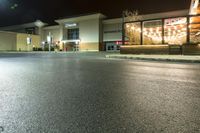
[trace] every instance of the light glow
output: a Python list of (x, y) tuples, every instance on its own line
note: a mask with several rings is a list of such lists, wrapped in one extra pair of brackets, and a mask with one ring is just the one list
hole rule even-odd
[(66, 23), (65, 26), (66, 28), (71, 27), (76, 27), (77, 25), (77, 23)]

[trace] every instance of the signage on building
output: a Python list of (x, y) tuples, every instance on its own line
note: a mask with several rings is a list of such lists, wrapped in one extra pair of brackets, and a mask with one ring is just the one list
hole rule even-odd
[[(116, 41), (115, 44), (118, 45), (122, 45), (123, 43), (123, 41)], [(128, 41), (125, 41), (124, 44), (128, 44)]]
[(171, 25), (184, 24), (186, 23), (186, 18), (183, 18), (179, 17), (181, 18), (177, 18), (167, 19), (165, 21), (165, 25)]
[(52, 36), (48, 35), (47, 37), (47, 41), (48, 43), (52, 43)]
[(27, 45), (31, 45), (32, 42), (32, 38), (31, 37), (27, 37)]
[(77, 23), (65, 23), (65, 26), (66, 28), (71, 27), (76, 27), (77, 25)]

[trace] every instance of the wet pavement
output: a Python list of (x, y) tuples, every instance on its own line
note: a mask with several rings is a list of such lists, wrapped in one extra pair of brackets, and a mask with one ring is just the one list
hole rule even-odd
[(6, 133), (149, 133), (153, 132), (158, 133), (200, 133), (200, 64), (193, 64), (158, 62), (108, 59), (104, 59), (105, 53), (93, 53), (47, 54), (5, 54), (0, 54), (0, 122), (1, 132)]

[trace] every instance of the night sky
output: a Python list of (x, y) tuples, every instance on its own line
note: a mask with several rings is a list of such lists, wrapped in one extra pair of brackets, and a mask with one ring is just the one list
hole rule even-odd
[(76, 15), (83, 14), (98, 12), (104, 13), (106, 15), (110, 18), (121, 17), (122, 11), (127, 9), (132, 10), (139, 10), (139, 13), (142, 14), (153, 13), (163, 11), (167, 11), (185, 9), (189, 8), (190, 4), (190, 0), (0, 0), (0, 26), (4, 26), (8, 25), (19, 24), (28, 22), (32, 22), (39, 19), (45, 22), (52, 23), (54, 19)]

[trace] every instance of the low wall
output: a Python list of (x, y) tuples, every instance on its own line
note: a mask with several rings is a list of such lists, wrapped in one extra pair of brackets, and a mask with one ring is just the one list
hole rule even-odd
[(200, 45), (183, 45), (183, 49), (182, 47), (183, 51), (181, 52), (185, 55), (200, 55)]
[(169, 54), (169, 46), (167, 45), (128, 45), (126, 46), (121, 46), (120, 51), (121, 54)]

